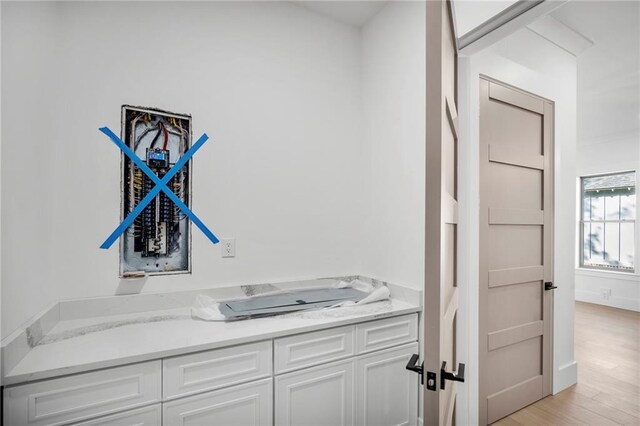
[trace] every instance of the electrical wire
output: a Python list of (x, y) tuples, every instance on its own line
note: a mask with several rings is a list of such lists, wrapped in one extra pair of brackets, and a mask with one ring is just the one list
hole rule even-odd
[(168, 133), (165, 125), (161, 123), (164, 135), (164, 139), (163, 148), (161, 149), (165, 150), (167, 149), (168, 139)]
[(162, 132), (162, 124), (159, 120), (158, 125), (158, 131), (155, 136), (150, 145), (150, 149), (153, 149), (159, 137)]
[(134, 147), (134, 151), (137, 150), (139, 144), (146, 134), (150, 133), (149, 132), (158, 128), (157, 126), (148, 126), (140, 135), (136, 140)]

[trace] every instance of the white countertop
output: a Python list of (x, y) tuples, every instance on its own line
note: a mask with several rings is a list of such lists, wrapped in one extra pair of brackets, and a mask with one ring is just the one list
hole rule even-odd
[(269, 339), (276, 337), (411, 313), (420, 311), (419, 302), (411, 303), (395, 298), (360, 306), (304, 311), (270, 317), (228, 322), (209, 322), (191, 318), (189, 307), (185, 307), (96, 317), (60, 320), (13, 368), (5, 373), (3, 384), (10, 385), (132, 363), (162, 358), (199, 351)]

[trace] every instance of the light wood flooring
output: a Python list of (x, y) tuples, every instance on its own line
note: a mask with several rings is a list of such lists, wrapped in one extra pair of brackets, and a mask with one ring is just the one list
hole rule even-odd
[(495, 423), (500, 426), (547, 425), (629, 425), (640, 426), (640, 313), (581, 302), (576, 302), (575, 339), (575, 356), (578, 363), (578, 384), (554, 396), (550, 396), (515, 413)]

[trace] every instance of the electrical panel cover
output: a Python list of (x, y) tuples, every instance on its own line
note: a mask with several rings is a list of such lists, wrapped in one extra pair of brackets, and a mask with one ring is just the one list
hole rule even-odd
[[(142, 273), (151, 274), (189, 273), (191, 269), (190, 243), (190, 220), (161, 190), (158, 195), (148, 204), (123, 236), (120, 247), (120, 276)], [(156, 109), (142, 108), (124, 105), (122, 109), (122, 138), (135, 154), (161, 179), (189, 148), (191, 144), (191, 116), (172, 113)], [(121, 215), (124, 219), (156, 185), (146, 174), (127, 157), (122, 153), (121, 167), (122, 173)], [(173, 193), (190, 208), (190, 186), (191, 182), (190, 163), (189, 161), (166, 185)]]

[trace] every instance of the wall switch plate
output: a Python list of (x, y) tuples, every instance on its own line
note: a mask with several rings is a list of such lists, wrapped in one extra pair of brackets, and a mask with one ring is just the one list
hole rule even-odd
[(221, 242), (222, 257), (225, 258), (230, 258), (235, 257), (235, 239), (221, 239), (220, 244)]

